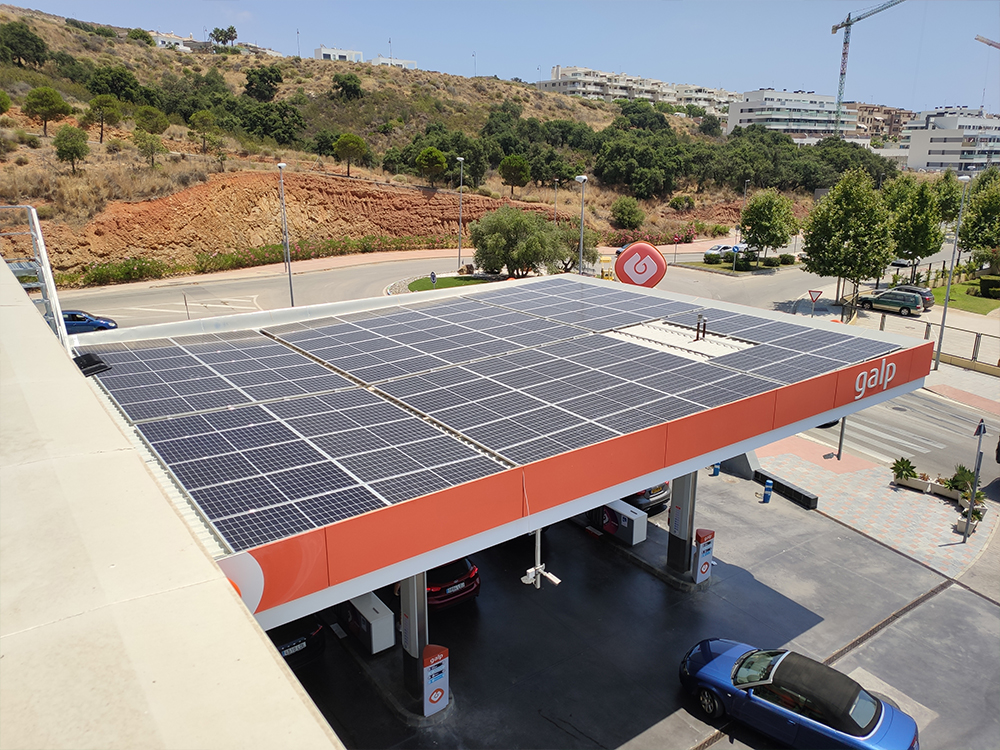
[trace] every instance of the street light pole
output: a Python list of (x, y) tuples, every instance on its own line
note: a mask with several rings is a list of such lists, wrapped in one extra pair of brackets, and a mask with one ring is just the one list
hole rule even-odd
[(559, 179), (555, 178), (554, 210), (554, 223), (558, 224), (557, 204), (558, 190)]
[(575, 176), (575, 180), (581, 184), (581, 207), (580, 230), (579, 257), (579, 274), (583, 275), (583, 254), (584, 232), (584, 206), (585, 186), (588, 179), (586, 175)]
[(285, 262), (288, 271), (290, 302), (290, 306), (294, 308), (294, 298), (292, 282), (291, 260), (289, 244), (283, 181), (283, 170), (287, 165), (284, 163), (279, 163), (279, 184), (281, 208), (283, 240)]
[(462, 236), (463, 232), (462, 211), (462, 206), (464, 179), (464, 157), (456, 157), (460, 165), (460, 179), (459, 202), (459, 226), (458, 249), (458, 270), (461, 271), (462, 263)]
[(953, 276), (958, 240), (965, 200), (968, 184), (971, 178), (967, 175), (962, 175), (957, 179), (964, 183), (960, 208), (956, 225), (951, 261), (946, 289), (946, 294), (945, 298), (938, 344), (935, 357), (934, 368), (935, 372), (939, 366), (949, 302), (951, 285)]
[(745, 181), (741, 211), (740, 219), (738, 227), (738, 244), (742, 242), (742, 215), (745, 208), (746, 199), (748, 184), (749, 186), (750, 179), (746, 179)]

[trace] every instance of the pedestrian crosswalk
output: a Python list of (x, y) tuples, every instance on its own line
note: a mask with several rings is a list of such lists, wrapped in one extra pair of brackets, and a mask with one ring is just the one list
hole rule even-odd
[[(955, 446), (967, 443), (973, 426), (967, 413), (957, 414), (949, 402), (926, 392), (917, 391), (865, 409), (847, 418), (844, 434), (844, 450), (889, 465), (899, 457), (912, 458), (951, 450)], [(829, 428), (813, 428), (802, 433), (803, 437), (830, 447), (833, 452), (837, 450), (841, 429), (841, 423)]]

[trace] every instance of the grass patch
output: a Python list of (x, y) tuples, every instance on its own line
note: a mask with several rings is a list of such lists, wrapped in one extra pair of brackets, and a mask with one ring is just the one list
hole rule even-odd
[(432, 285), (430, 278), (426, 277), (413, 281), (408, 285), (408, 289), (413, 292), (424, 291), (435, 289), (442, 289), (456, 287), (462, 287), (470, 285), (485, 283), (490, 283), (485, 279), (457, 276), (446, 276), (444, 277), (438, 277), (436, 286)]
[[(979, 279), (970, 282), (952, 283), (949, 308), (985, 315), (993, 310), (1000, 308), (1000, 300), (985, 298), (968, 294), (966, 289), (973, 288), (979, 290)], [(943, 306), (945, 300), (946, 286), (941, 286), (933, 289), (936, 305)]]

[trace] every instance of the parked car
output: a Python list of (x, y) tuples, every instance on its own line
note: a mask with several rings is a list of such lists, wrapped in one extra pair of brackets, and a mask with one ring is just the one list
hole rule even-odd
[(666, 508), (671, 496), (670, 481), (663, 483), (626, 497), (622, 498), (623, 501), (651, 516), (661, 512)]
[(874, 750), (919, 750), (918, 728), (914, 719), (887, 700), (866, 691), (859, 683), (832, 668), (797, 653), (785, 650), (763, 650), (735, 641), (715, 638), (699, 642), (682, 659), (679, 670), (681, 684), (687, 692), (697, 697), (700, 708), (710, 718), (717, 719), (727, 714), (782, 743), (797, 748), (860, 748)]
[(892, 290), (897, 291), (913, 293), (919, 295), (923, 302), (924, 310), (929, 310), (935, 305), (935, 299), (931, 289), (914, 285), (900, 285), (892, 288)]
[(114, 329), (118, 327), (116, 322), (110, 318), (104, 317), (96, 316), (84, 311), (76, 310), (63, 310), (63, 318), (66, 328), (68, 334), (74, 334), (102, 330)]
[(890, 267), (895, 268), (910, 268), (917, 263), (916, 261), (907, 259), (897, 258), (890, 262)]
[(463, 558), (426, 572), (427, 601), (428, 611), (439, 611), (476, 598), (480, 589), (480, 578), (478, 569), (469, 558)]
[(293, 667), (302, 665), (318, 657), (323, 653), (326, 643), (326, 626), (315, 614), (289, 622), (267, 631), (268, 636), (289, 665)]
[(897, 312), (903, 316), (918, 315), (924, 310), (924, 301), (920, 296), (914, 293), (898, 291), (894, 289), (863, 293), (858, 296), (858, 303), (862, 309), (870, 310), (874, 309), (892, 312)]

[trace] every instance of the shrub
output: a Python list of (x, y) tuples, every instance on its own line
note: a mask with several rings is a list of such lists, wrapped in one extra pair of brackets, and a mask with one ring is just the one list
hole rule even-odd
[[(721, 256), (717, 254), (706, 253), (704, 256), (704, 263), (710, 265), (714, 265), (719, 264), (724, 260)], [(730, 252), (728, 255), (732, 255)]]
[(16, 158), (14, 163), (19, 166), (23, 166), (28, 165), (29, 161), (26, 156), (21, 155)]
[(710, 228), (709, 232), (710, 236), (714, 238), (728, 235), (729, 231), (729, 227), (725, 225), (719, 224), (715, 224)]
[(107, 153), (112, 154), (116, 154), (122, 151), (124, 146), (124, 142), (118, 139), (109, 139), (105, 145), (105, 149)]
[(902, 457), (894, 462), (891, 468), (896, 481), (903, 479), (915, 478), (917, 475), (915, 468), (909, 459)]
[(679, 211), (685, 211), (692, 210), (695, 206), (694, 200), (691, 196), (685, 195), (679, 195), (671, 199), (668, 205), (672, 208)]
[(980, 287), (980, 296), (987, 298), (997, 298), (997, 293), (1000, 292), (1000, 276), (983, 275), (979, 277)]
[(721, 255), (721, 260), (728, 264), (732, 264), (734, 260), (735, 256), (732, 251), (727, 251)]
[(735, 270), (740, 271), (751, 271), (752, 267), (750, 259), (742, 257), (737, 259), (735, 266)]
[(780, 265), (794, 265), (795, 261), (795, 256), (791, 254), (785, 253), (781, 253), (778, 257)]
[(615, 200), (611, 208), (611, 214), (618, 226), (624, 229), (639, 229), (645, 220), (645, 214), (639, 207), (636, 199), (628, 196), (622, 196)]
[(780, 264), (780, 258), (773, 256), (770, 256), (763, 258), (762, 263), (764, 267), (770, 267), (768, 268), (778, 267)]
[(163, 261), (145, 258), (131, 258), (118, 261), (112, 261), (91, 264), (84, 269), (82, 281), (84, 286), (114, 284), (161, 278), (169, 272), (169, 266)]

